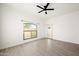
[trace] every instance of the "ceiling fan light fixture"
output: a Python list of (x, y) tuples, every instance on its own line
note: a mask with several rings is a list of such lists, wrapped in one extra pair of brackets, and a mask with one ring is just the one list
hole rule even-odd
[(45, 11), (45, 14), (47, 14), (47, 11)]

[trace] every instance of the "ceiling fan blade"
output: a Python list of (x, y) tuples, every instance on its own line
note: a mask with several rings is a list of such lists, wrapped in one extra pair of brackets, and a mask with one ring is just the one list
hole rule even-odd
[(47, 3), (47, 5), (45, 6), (47, 6), (51, 3)]
[(47, 5), (43, 7), (45, 7), (46, 10), (47, 8), (50, 3), (47, 3)]
[(42, 10), (37, 13), (40, 13), (45, 10)]
[(45, 9), (43, 8), (42, 7), (38, 5), (36, 6), (42, 9)]
[(54, 10), (54, 8), (52, 9), (45, 9), (48, 10)]

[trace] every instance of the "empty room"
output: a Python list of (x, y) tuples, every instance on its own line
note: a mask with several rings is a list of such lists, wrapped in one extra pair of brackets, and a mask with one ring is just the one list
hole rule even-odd
[(79, 3), (0, 3), (0, 56), (79, 56)]

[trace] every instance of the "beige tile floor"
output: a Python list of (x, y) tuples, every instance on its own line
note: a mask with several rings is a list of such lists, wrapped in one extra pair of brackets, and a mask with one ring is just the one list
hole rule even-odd
[(3, 56), (79, 56), (79, 45), (77, 44), (69, 43), (55, 40), (47, 39), (40, 39), (42, 40), (38, 40), (27, 43), (13, 47), (5, 49), (0, 51), (0, 55)]

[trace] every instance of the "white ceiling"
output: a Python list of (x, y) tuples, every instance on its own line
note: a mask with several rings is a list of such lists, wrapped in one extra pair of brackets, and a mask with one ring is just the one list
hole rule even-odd
[(41, 9), (35, 6), (38, 5), (45, 5), (47, 3), (11, 3), (9, 4), (3, 4), (9, 7), (10, 8), (14, 8), (12, 9), (19, 11), (17, 12), (21, 12), (27, 15), (27, 16), (31, 16), (37, 18), (38, 19), (45, 20), (50, 19), (57, 16), (61, 16), (61, 15), (73, 12), (79, 11), (79, 4), (77, 3), (51, 3), (49, 7), (47, 8), (54, 8), (56, 10), (52, 11), (48, 11), (48, 14), (43, 13), (45, 12), (38, 13)]

